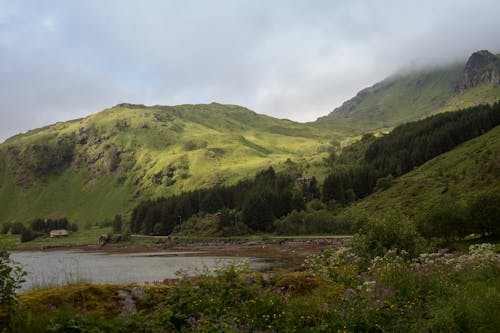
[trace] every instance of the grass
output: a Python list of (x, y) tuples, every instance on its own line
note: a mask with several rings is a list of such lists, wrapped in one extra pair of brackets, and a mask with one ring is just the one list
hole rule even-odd
[(445, 202), (452, 202), (469, 201), (480, 193), (492, 190), (500, 190), (500, 166), (498, 162), (500, 158), (500, 125), (487, 133), (463, 144), (454, 149), (431, 160), (410, 172), (396, 179), (389, 189), (377, 192), (358, 202), (346, 210), (346, 214), (364, 214), (371, 215), (390, 214), (395, 211), (401, 212), (410, 217), (416, 217), (420, 214), (429, 211), (438, 204)]
[(0, 235), (0, 243), (10, 248), (15, 247), (21, 247), (25, 246), (32, 247), (68, 246), (89, 245), (98, 244), (98, 237), (102, 234), (108, 234), (112, 231), (110, 227), (101, 228), (97, 227), (93, 227), (89, 229), (84, 229), (77, 232), (71, 232), (68, 237), (52, 238), (48, 237), (48, 235), (44, 237), (39, 237), (32, 241), (25, 243), (21, 243), (19, 235)]
[(86, 230), (82, 230), (77, 232), (71, 232), (68, 237), (53, 238), (47, 237), (39, 237), (34, 240), (27, 243), (23, 243), (20, 245), (35, 246), (74, 246), (81, 245), (98, 244), (98, 239), (101, 234), (108, 234), (112, 231), (110, 227), (101, 228), (95, 227)]
[(402, 123), (422, 118), (431, 114), (442, 106), (454, 93), (454, 86), (461, 74), (463, 63), (442, 68), (422, 70), (390, 77), (364, 90), (354, 98), (349, 101), (328, 116), (321, 119), (326, 122), (334, 122), (338, 119), (347, 119), (365, 131), (396, 126)]
[(455, 86), (462, 74), (464, 64), (456, 64), (445, 67), (421, 70), (393, 76), (361, 91), (357, 96), (346, 102), (334, 112), (318, 121), (314, 126), (336, 128), (345, 127), (359, 133), (380, 130), (393, 127), (403, 123), (421, 119), (434, 114), (468, 107), (483, 103), (493, 103), (500, 99), (500, 86), (482, 85), (467, 90), (461, 93), (455, 92)]
[[(273, 234), (265, 233), (258, 234), (235, 236), (220, 237), (191, 235), (161, 236), (134, 235), (128, 240), (120, 242), (119, 245), (144, 245), (165, 242), (173, 243), (178, 242), (191, 242), (214, 241), (229, 241), (262, 242), (266, 243), (273, 242), (278, 242), (284, 240), (299, 240), (322, 239), (347, 239), (353, 237), (350, 235), (297, 235), (277, 236)], [(32, 241), (25, 243), (21, 243), (19, 235), (8, 235), (0, 234), (0, 245), (11, 249), (27, 247), (53, 247), (98, 245), (97, 240), (101, 234), (108, 234), (112, 231), (110, 227), (98, 228), (100, 227), (92, 227), (92, 228), (70, 233), (68, 237), (55, 238), (45, 237), (39, 237)]]
[[(230, 105), (210, 104), (206, 105), (184, 105), (172, 107), (148, 107), (125, 105), (108, 109), (80, 120), (57, 124), (10, 138), (0, 146), (0, 221), (28, 220), (37, 217), (66, 217), (82, 226), (112, 217), (117, 214), (128, 214), (139, 201), (160, 196), (166, 196), (202, 187), (208, 187), (218, 183), (232, 184), (243, 178), (251, 176), (272, 164), (278, 168), (288, 159), (294, 160), (307, 173), (318, 168), (319, 163), (326, 155), (325, 148), (336, 134), (329, 130), (318, 130), (307, 124), (301, 124), (257, 114), (244, 108)], [(35, 144), (48, 144), (55, 147), (59, 137), (74, 133), (77, 141), (85, 143), (75, 145), (75, 155), (71, 167), (43, 176), (33, 176), (32, 171), (16, 160), (16, 155), (8, 150), (15, 146), (22, 154)], [(107, 156), (114, 151), (119, 152), (119, 162), (116, 169), (109, 169), (111, 161)], [(26, 176), (31, 177), (32, 181), (22, 185), (17, 184), (19, 177)], [(169, 168), (174, 170), (168, 179), (167, 175)], [(194, 143), (194, 148), (186, 148), (188, 143)]]
[[(47, 237), (39, 237), (32, 241), (21, 244), (19, 235), (0, 235), (0, 243), (1, 245), (11, 249), (27, 247), (54, 247), (77, 246), (98, 245), (98, 239), (101, 234), (110, 234), (112, 231), (110, 227), (91, 227), (93, 228), (81, 230), (77, 232), (71, 232), (68, 237), (53, 238)], [(120, 242), (119, 245), (138, 245), (149, 244), (157, 242), (159, 238), (149, 238), (146, 236), (140, 236), (138, 237), (133, 237), (129, 240)]]

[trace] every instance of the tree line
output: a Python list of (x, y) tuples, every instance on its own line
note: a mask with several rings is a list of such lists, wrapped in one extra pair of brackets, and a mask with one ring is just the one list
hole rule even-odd
[(51, 219), (47, 219), (37, 218), (32, 220), (26, 225), (21, 222), (7, 222), (2, 224), (1, 231), (2, 234), (6, 234), (8, 233), (20, 235), (21, 242), (25, 242), (30, 241), (40, 236), (45, 235), (49, 232), (53, 230), (64, 229), (76, 232), (78, 229), (78, 225), (75, 223), (70, 223), (67, 218)]
[(238, 218), (252, 230), (257, 231), (270, 230), (275, 219), (285, 216), (293, 210), (301, 210), (305, 208), (305, 201), (321, 197), (317, 180), (313, 178), (308, 182), (299, 186), (295, 185), (296, 175), (276, 173), (270, 166), (268, 169), (260, 172), (252, 179), (241, 181), (231, 186), (220, 186), (183, 193), (175, 196), (142, 202), (132, 211), (130, 223), (131, 232), (136, 233), (163, 235), (169, 235), (175, 227), (196, 213), (216, 213), (224, 208), (237, 210), (239, 214), (234, 218)]
[[(392, 177), (399, 176), (441, 154), (451, 150), (462, 143), (485, 133), (500, 124), (500, 101), (492, 105), (480, 105), (453, 112), (442, 113), (419, 121), (404, 124), (397, 127), (390, 133), (374, 140), (369, 144), (357, 162), (353, 162), (351, 157), (346, 159), (330, 157), (328, 161), (332, 161), (331, 170), (323, 183), (322, 192), (322, 200), (326, 202), (334, 200), (344, 205), (370, 194), (378, 188), (385, 188), (390, 185)], [(362, 140), (370, 141), (368, 137)], [(349, 163), (342, 162), (349, 159)]]

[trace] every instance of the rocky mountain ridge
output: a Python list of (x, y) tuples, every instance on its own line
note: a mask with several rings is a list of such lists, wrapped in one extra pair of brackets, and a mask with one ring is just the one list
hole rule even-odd
[(482, 50), (472, 54), (465, 65), (463, 73), (456, 87), (457, 92), (461, 92), (473, 88), (482, 84), (487, 84), (495, 86), (500, 85), (500, 58), (486, 50)]
[(488, 51), (482, 50), (472, 54), (466, 62), (433, 68), (429, 68), (387, 78), (370, 87), (363, 89), (352, 98), (346, 101), (328, 115), (318, 119), (317, 123), (325, 127), (336, 128), (340, 126), (347, 126), (356, 131), (364, 132), (390, 128), (405, 122), (418, 120), (430, 115), (486, 103), (493, 103), (500, 99), (500, 58)]

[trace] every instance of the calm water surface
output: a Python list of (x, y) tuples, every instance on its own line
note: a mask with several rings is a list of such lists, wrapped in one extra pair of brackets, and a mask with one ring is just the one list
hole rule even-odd
[(80, 282), (103, 283), (143, 283), (157, 281), (161, 281), (166, 278), (175, 278), (178, 271), (186, 271), (191, 274), (195, 274), (197, 270), (207, 268), (212, 269), (218, 266), (234, 262), (248, 261), (251, 269), (256, 270), (268, 269), (280, 263), (262, 258), (254, 258), (211, 256), (196, 255), (195, 253), (175, 252), (129, 253), (123, 254), (95, 253), (71, 251), (30, 252), (13, 252), (11, 257), (20, 263), (28, 273), (22, 291), (36, 287), (45, 287)]

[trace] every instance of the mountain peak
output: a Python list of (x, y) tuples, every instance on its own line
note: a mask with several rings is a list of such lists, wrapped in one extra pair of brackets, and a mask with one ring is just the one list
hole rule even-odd
[(500, 59), (489, 51), (485, 50), (481, 50), (473, 53), (469, 58), (466, 64), (461, 78), (456, 87), (456, 91), (462, 92), (463, 91), (472, 88), (481, 84), (500, 85)]

